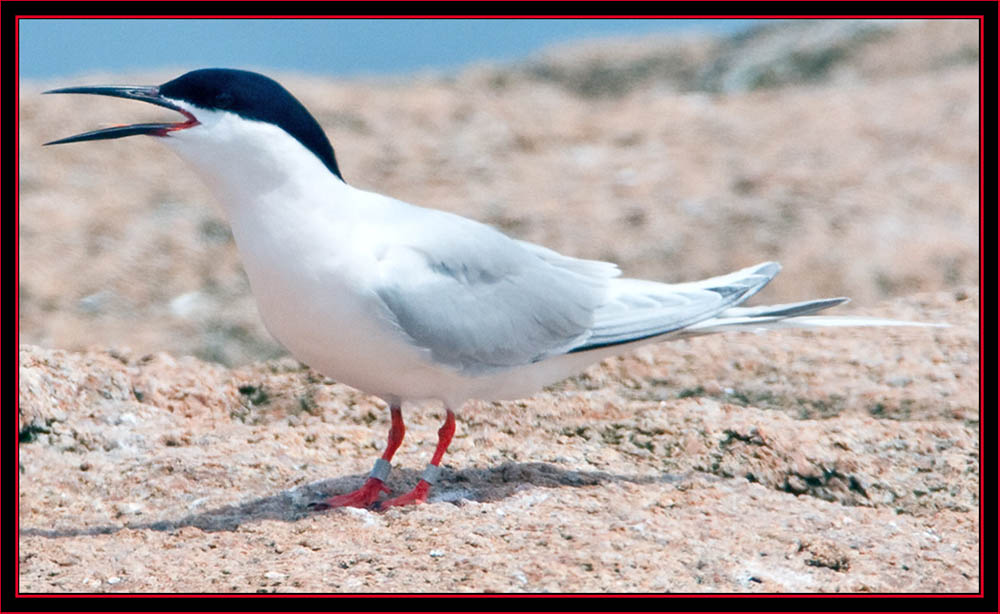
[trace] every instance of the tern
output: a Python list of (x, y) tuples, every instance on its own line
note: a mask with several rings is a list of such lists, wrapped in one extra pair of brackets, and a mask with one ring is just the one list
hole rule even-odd
[[(770, 261), (699, 282), (669, 283), (623, 278), (615, 264), (574, 258), (506, 235), (485, 224), (439, 210), (423, 208), (346, 184), (330, 143), (318, 122), (290, 92), (267, 76), (242, 70), (212, 68), (195, 70), (158, 86), (88, 86), (60, 88), (46, 93), (103, 95), (141, 101), (179, 112), (183, 121), (113, 126), (54, 141), (48, 145), (146, 135), (159, 138), (193, 166), (224, 207), (262, 318), (269, 332), (297, 359), (331, 378), (383, 399), (391, 410), (387, 448), (362, 486), (354, 492), (331, 497), (325, 505), (381, 508), (425, 502), (455, 430), (455, 411), (470, 399), (506, 400), (526, 397), (605, 358), (644, 344), (726, 331), (797, 327), (918, 324), (885, 320), (811, 315), (849, 300), (842, 297), (756, 307), (739, 307), (780, 272), (779, 264)], [(412, 492), (380, 501), (393, 456), (404, 438), (403, 402), (443, 402), (446, 415), (433, 456)]]

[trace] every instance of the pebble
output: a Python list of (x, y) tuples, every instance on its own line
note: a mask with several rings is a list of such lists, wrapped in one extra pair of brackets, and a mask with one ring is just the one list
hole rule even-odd
[(142, 504), (134, 502), (123, 502), (115, 505), (115, 508), (120, 514), (127, 515), (141, 514), (143, 508)]

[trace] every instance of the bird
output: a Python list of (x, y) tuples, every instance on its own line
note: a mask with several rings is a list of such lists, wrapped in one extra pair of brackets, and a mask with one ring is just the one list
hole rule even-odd
[[(701, 281), (669, 283), (622, 277), (616, 264), (572, 257), (507, 235), (486, 224), (440, 210), (421, 207), (347, 184), (325, 132), (306, 107), (278, 82), (254, 71), (203, 67), (156, 86), (103, 85), (58, 88), (45, 94), (89, 94), (141, 101), (180, 113), (180, 121), (112, 126), (45, 143), (55, 145), (145, 135), (157, 138), (187, 161), (211, 189), (225, 211), (263, 322), (270, 333), (298, 360), (326, 376), (384, 400), (392, 418), (386, 448), (359, 489), (327, 498), (323, 506), (381, 509), (426, 502), (456, 428), (455, 412), (469, 400), (495, 401), (525, 398), (602, 360), (646, 344), (728, 331), (835, 326), (914, 325), (919, 323), (813, 315), (849, 301), (845, 296), (754, 307), (740, 306), (779, 274), (779, 263), (767, 262)], [(394, 454), (404, 439), (403, 403), (442, 402), (446, 414), (434, 453), (413, 489), (400, 496), (382, 499)]]

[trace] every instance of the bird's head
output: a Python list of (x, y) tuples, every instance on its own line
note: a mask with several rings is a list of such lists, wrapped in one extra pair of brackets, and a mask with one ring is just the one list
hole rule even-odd
[(209, 167), (244, 163), (246, 172), (254, 172), (253, 164), (272, 164), (271, 156), (297, 157), (307, 152), (316, 158), (333, 174), (342, 179), (332, 147), (319, 124), (299, 101), (277, 82), (263, 75), (249, 71), (220, 68), (197, 69), (158, 86), (84, 86), (55, 89), (44, 93), (94, 94), (142, 101), (173, 110), (184, 116), (183, 121), (168, 123), (147, 123), (116, 126), (92, 131), (46, 143), (50, 145), (142, 135), (159, 137), (197, 164)]

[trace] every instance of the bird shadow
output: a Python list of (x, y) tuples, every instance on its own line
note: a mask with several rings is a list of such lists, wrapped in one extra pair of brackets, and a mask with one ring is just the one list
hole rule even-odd
[[(323, 502), (329, 497), (351, 491), (361, 485), (367, 476), (357, 475), (319, 481), (239, 504), (227, 505), (171, 520), (166, 520), (75, 528), (22, 528), (19, 533), (22, 537), (34, 536), (54, 538), (112, 534), (122, 530), (174, 531), (187, 527), (194, 527), (206, 532), (234, 531), (245, 523), (263, 520), (294, 522), (312, 516), (337, 512), (328, 510)], [(679, 483), (686, 477), (674, 474), (662, 474), (655, 476), (633, 476), (599, 472), (574, 471), (543, 463), (505, 463), (496, 467), (484, 469), (443, 470), (439, 480), (432, 490), (428, 503), (446, 502), (461, 506), (466, 502), (494, 502), (533, 488), (585, 487), (614, 482), (626, 482), (638, 484)], [(396, 493), (408, 491), (421, 476), (418, 471), (397, 469), (387, 484)]]

